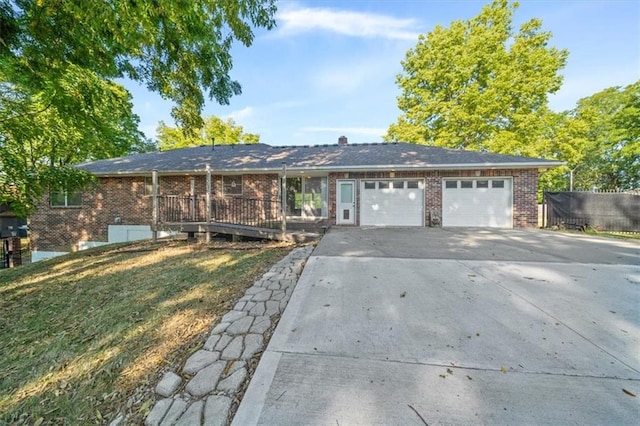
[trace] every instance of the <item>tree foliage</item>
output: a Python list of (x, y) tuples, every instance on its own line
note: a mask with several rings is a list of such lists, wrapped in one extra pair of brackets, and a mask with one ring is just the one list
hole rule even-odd
[(569, 52), (548, 46), (552, 34), (542, 30), (542, 22), (538, 19), (532, 19), (524, 23), (516, 33), (512, 28), (512, 19), (518, 3), (509, 4), (508, 0), (496, 0), (483, 8), (479, 15), (467, 21), (455, 21), (447, 28), (439, 26), (426, 35), (421, 35), (415, 48), (409, 50), (402, 62), (404, 73), (397, 75), (397, 82), (402, 92), (398, 99), (398, 106), (402, 113), (397, 122), (389, 127), (385, 140), (398, 140), (444, 147), (483, 150), (499, 153), (534, 155), (546, 141), (547, 126), (555, 120), (547, 106), (548, 95), (557, 91), (563, 79), (558, 73), (565, 64)]
[(568, 162), (565, 167), (547, 173), (541, 186), (553, 189), (568, 189), (571, 171), (574, 177), (574, 188), (589, 189), (594, 188), (612, 190), (640, 188), (640, 80), (625, 87), (613, 87), (605, 89), (591, 96), (579, 100), (575, 108), (564, 113), (558, 123), (550, 145), (556, 150), (550, 155)]
[(213, 116), (204, 118), (204, 126), (197, 131), (192, 135), (185, 133), (182, 129), (168, 126), (161, 121), (157, 129), (157, 136), (158, 146), (160, 150), (165, 150), (195, 146), (207, 145), (215, 142), (217, 144), (251, 144), (258, 143), (260, 138), (258, 134), (244, 132), (243, 126), (235, 124), (234, 120), (230, 118), (226, 120)]
[(230, 0), (222, 2), (211, 0), (188, 2), (178, 0), (154, 1), (86, 0), (81, 1), (27, 0), (0, 0), (0, 203), (9, 203), (16, 212), (24, 215), (32, 210), (35, 202), (49, 186), (73, 187), (87, 182), (87, 177), (67, 166), (74, 162), (120, 155), (151, 148), (137, 130), (138, 119), (131, 111), (131, 98), (124, 88), (112, 82), (113, 78), (128, 78), (140, 82), (176, 104), (171, 113), (177, 123), (188, 132), (204, 126), (200, 114), (206, 96), (223, 104), (241, 92), (240, 84), (229, 77), (232, 64), (230, 49), (236, 41), (248, 46), (253, 40), (253, 27), (273, 28), (276, 0)]

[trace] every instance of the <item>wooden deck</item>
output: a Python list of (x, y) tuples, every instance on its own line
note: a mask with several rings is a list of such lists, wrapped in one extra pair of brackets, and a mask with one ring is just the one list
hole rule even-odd
[(276, 229), (225, 223), (213, 222), (209, 223), (205, 222), (184, 222), (180, 223), (163, 223), (152, 226), (152, 231), (173, 231), (187, 233), (208, 233), (228, 235), (239, 237), (257, 238), (280, 241), (289, 241), (299, 243), (307, 242), (315, 240), (321, 237), (321, 233), (315, 232), (309, 232), (294, 230), (289, 230), (284, 233), (280, 230)]

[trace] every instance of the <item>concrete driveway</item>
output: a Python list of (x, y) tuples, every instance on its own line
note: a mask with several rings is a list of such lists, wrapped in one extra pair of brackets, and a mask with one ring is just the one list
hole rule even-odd
[(352, 425), (523, 424), (637, 424), (640, 414), (640, 243), (535, 230), (423, 229), (384, 229), (334, 228), (324, 237), (309, 260), (276, 331), (258, 367), (235, 418), (233, 425), (270, 424)]

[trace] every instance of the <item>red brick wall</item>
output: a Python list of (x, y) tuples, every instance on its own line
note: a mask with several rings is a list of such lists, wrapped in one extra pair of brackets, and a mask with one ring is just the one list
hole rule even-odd
[[(83, 194), (81, 207), (50, 207), (48, 193), (41, 201), (36, 211), (31, 217), (31, 240), (33, 249), (43, 251), (77, 251), (79, 241), (108, 241), (108, 225), (152, 225), (152, 197), (146, 191), (145, 178), (141, 177), (120, 177), (100, 178), (99, 183), (86, 189)], [(196, 194), (204, 194), (206, 190), (206, 176), (159, 176), (159, 195), (189, 195), (191, 186), (191, 177), (195, 178)], [(278, 174), (250, 174), (243, 177), (243, 198), (263, 198), (272, 193), (277, 195), (278, 185)], [(222, 176), (212, 176), (212, 187), (213, 197), (226, 198), (222, 193)], [(120, 218), (117, 224), (115, 218)]]
[[(115, 217), (121, 218), (119, 224), (150, 225), (152, 216), (152, 197), (146, 194), (144, 177), (99, 178), (99, 183), (83, 193), (83, 205), (79, 207), (62, 208), (50, 207), (48, 195), (44, 197), (37, 210), (31, 217), (31, 232), (33, 249), (47, 251), (66, 251), (77, 250), (77, 241), (107, 241), (108, 224), (116, 224)], [(393, 173), (393, 178), (419, 178), (425, 180), (425, 223), (429, 224), (429, 213), (434, 210), (442, 218), (442, 177), (486, 177), (498, 176), (513, 177), (513, 227), (537, 227), (537, 169), (522, 170), (464, 170), (397, 172)], [(243, 177), (243, 198), (277, 198), (279, 181), (277, 174), (248, 174)], [(380, 179), (391, 178), (391, 172), (342, 172), (328, 174), (328, 199), (329, 221), (333, 226), (336, 222), (336, 179)], [(159, 194), (164, 195), (188, 195), (192, 176), (159, 176)], [(222, 192), (222, 176), (212, 176), (213, 197), (226, 198)], [(198, 174), (195, 178), (196, 194), (204, 194), (206, 189), (206, 177)], [(359, 196), (360, 186), (358, 181), (356, 187), (357, 200), (355, 216), (357, 225), (359, 218)]]
[[(458, 170), (397, 172), (393, 173), (393, 178), (420, 178), (425, 180), (425, 224), (429, 223), (430, 212), (433, 211), (442, 217), (442, 178), (453, 177), (513, 177), (513, 227), (537, 227), (537, 194), (538, 174), (537, 169), (505, 169), (503, 170)], [(360, 184), (359, 179), (385, 179), (392, 178), (391, 172), (342, 172), (340, 173), (330, 173), (328, 180), (328, 190), (329, 220), (332, 225), (336, 225), (336, 181), (340, 179), (352, 179), (357, 180), (356, 185), (357, 200), (356, 207), (356, 225), (358, 225), (359, 217)]]

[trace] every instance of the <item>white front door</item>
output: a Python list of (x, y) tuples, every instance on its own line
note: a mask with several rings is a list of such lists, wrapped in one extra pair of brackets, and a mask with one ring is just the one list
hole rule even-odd
[(337, 181), (337, 214), (336, 223), (343, 225), (351, 225), (355, 224), (355, 182), (352, 180)]

